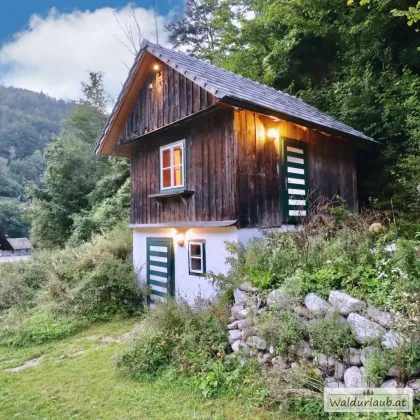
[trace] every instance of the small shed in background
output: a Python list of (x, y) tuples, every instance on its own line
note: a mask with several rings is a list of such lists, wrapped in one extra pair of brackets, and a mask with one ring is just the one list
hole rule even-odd
[(30, 255), (33, 248), (28, 238), (10, 238), (7, 236), (0, 233), (0, 256), (5, 254), (8, 255), (12, 254), (15, 255)]

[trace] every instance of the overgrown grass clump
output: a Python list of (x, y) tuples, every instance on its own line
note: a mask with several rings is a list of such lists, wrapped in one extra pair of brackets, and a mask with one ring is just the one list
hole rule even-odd
[(131, 236), (129, 231), (121, 226), (103, 236), (97, 236), (90, 242), (76, 248), (68, 247), (60, 250), (36, 252), (31, 260), (11, 263), (1, 263), (0, 268), (0, 344), (19, 346), (35, 343), (40, 343), (69, 336), (95, 322), (107, 320), (115, 316), (124, 316), (137, 314), (141, 310), (142, 294), (138, 287), (131, 260), (132, 256)]
[(251, 400), (262, 399), (266, 396), (264, 389), (259, 388), (258, 382), (253, 375), (257, 372), (254, 366), (251, 362), (242, 367), (233, 355), (229, 355), (226, 325), (228, 318), (228, 310), (223, 304), (219, 304), (202, 307), (192, 307), (186, 302), (169, 301), (167, 304), (161, 305), (147, 313), (138, 326), (136, 336), (130, 346), (116, 356), (115, 362), (118, 369), (132, 378), (139, 379), (164, 375), (169, 371), (176, 371), (180, 375), (187, 375), (198, 389), (206, 396), (241, 394), (247, 394)]

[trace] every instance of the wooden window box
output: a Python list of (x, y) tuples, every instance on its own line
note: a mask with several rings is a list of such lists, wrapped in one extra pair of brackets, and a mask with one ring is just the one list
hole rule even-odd
[(186, 205), (186, 199), (190, 198), (195, 192), (196, 191), (190, 190), (167, 190), (169, 191), (164, 191), (160, 193), (156, 194), (149, 195), (149, 198), (153, 198), (159, 201), (160, 202), (162, 202), (169, 199), (180, 198)]

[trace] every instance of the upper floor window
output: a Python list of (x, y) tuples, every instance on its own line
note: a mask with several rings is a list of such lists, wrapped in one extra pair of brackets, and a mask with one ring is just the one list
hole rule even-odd
[(185, 171), (185, 142), (184, 140), (171, 144), (160, 148), (160, 174), (161, 190), (184, 187)]

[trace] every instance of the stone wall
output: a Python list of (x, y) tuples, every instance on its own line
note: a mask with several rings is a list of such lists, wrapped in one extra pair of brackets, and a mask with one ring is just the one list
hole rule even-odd
[[(228, 339), (233, 351), (242, 357), (244, 363), (247, 357), (255, 357), (266, 369), (275, 369), (286, 370), (310, 363), (315, 364), (325, 387), (334, 388), (354, 388), (374, 386), (366, 381), (364, 374), (364, 366), (371, 355), (379, 351), (385, 351), (397, 348), (406, 338), (395, 330), (395, 318), (391, 313), (382, 311), (344, 293), (337, 291), (330, 291), (328, 301), (313, 293), (308, 294), (305, 298), (304, 305), (291, 305), (290, 298), (280, 289), (274, 290), (264, 298), (259, 289), (246, 282), (233, 291), (235, 303), (231, 311), (231, 322), (228, 326)], [(253, 328), (261, 314), (274, 309), (292, 309), (303, 323), (313, 320), (335, 316), (343, 325), (348, 325), (358, 345), (353, 348), (343, 349), (343, 357), (339, 358), (326, 354), (315, 354), (308, 340), (302, 340), (291, 358), (285, 358), (276, 354), (274, 347), (257, 333), (258, 328)], [(405, 383), (399, 382), (400, 375), (397, 366), (391, 366), (381, 387), (411, 387), (418, 397), (420, 390), (420, 370)], [(367, 345), (376, 341), (377, 346)]]

